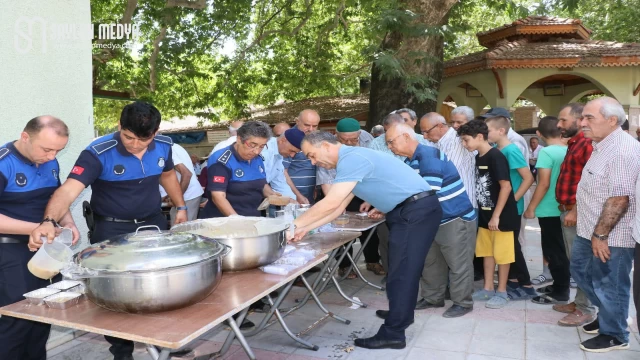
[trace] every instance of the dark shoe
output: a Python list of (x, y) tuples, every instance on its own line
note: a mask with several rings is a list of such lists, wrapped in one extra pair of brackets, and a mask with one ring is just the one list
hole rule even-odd
[(463, 316), (469, 313), (473, 310), (473, 307), (465, 307), (453, 304), (455, 305), (452, 306), (443, 313), (443, 317), (448, 318), (454, 318)]
[(245, 319), (239, 327), (240, 330), (245, 330), (250, 329), (254, 327), (255, 327), (255, 325), (252, 321), (248, 320)]
[(596, 319), (594, 321), (583, 326), (582, 325), (582, 329), (585, 333), (590, 334), (598, 334), (599, 328), (599, 324), (597, 316)]
[(439, 303), (433, 304), (429, 302), (425, 299), (424, 298), (420, 300), (419, 300), (416, 305), (415, 310), (420, 310), (434, 308), (440, 308), (445, 306), (444, 301)]
[[(388, 316), (389, 311), (387, 310), (377, 310), (376, 312), (376, 316), (382, 319), (386, 319)], [(412, 319), (411, 324), (415, 323), (414, 322), (414, 319)]]
[(355, 339), (354, 344), (355, 346), (370, 349), (404, 349), (406, 346), (406, 340), (388, 340), (379, 338), (375, 337)]
[(133, 355), (114, 355), (114, 360), (134, 360), (134, 359)]
[(484, 280), (484, 274), (481, 272), (474, 272), (474, 282), (477, 281)]
[(535, 290), (537, 291), (537, 292), (542, 294), (546, 294), (554, 292), (554, 290), (553, 285), (546, 285), (548, 286), (541, 287)]
[(607, 352), (613, 350), (623, 350), (629, 348), (629, 344), (621, 342), (614, 337), (607, 335), (600, 334), (600, 335), (585, 341), (580, 344), (580, 348), (585, 351), (600, 353)]

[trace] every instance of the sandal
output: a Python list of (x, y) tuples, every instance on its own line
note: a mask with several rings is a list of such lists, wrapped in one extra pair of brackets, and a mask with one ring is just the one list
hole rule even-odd
[(537, 292), (541, 294), (548, 294), (553, 292), (554, 290), (553, 285), (549, 285), (536, 289)]
[(539, 276), (531, 280), (531, 283), (534, 285), (540, 285), (553, 281), (553, 280), (551, 277), (547, 278), (544, 274), (540, 274)]
[(531, 299), (537, 295), (535, 295), (531, 293), (528, 293), (523, 287), (519, 287), (515, 289), (507, 289), (507, 292), (509, 300), (524, 300)]
[(381, 264), (377, 263), (367, 263), (366, 265), (366, 269), (369, 271), (373, 272), (376, 275), (386, 275), (386, 271), (384, 269)]
[(339, 268), (338, 270), (338, 274), (340, 278), (345, 278), (345, 274), (346, 275), (346, 279), (355, 279), (357, 278), (357, 274), (352, 270), (347, 276), (346, 273), (348, 270), (348, 268)]
[(535, 297), (530, 300), (534, 303), (546, 305), (553, 304), (564, 304), (568, 301), (567, 300), (563, 301), (556, 299), (552, 297), (547, 294), (542, 294), (540, 295)]

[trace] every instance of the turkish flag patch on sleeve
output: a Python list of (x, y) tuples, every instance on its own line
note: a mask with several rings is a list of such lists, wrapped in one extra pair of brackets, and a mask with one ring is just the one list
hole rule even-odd
[(225, 181), (225, 177), (223, 176), (214, 176), (213, 178), (213, 182), (216, 183), (224, 183)]
[(74, 166), (71, 171), (72, 174), (81, 175), (84, 171), (85, 169), (83, 167), (79, 166)]

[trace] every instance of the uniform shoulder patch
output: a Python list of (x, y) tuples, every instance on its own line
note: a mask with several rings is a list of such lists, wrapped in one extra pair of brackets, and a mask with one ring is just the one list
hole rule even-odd
[(226, 150), (217, 160), (217, 161), (226, 165), (228, 162), (232, 154), (231, 150)]
[(171, 138), (167, 136), (161, 135), (156, 135), (154, 139), (154, 140), (171, 145), (173, 144), (173, 142)]
[(92, 148), (98, 155), (103, 153), (108, 150), (115, 147), (118, 143), (117, 140), (113, 139), (104, 142), (93, 145)]
[(7, 148), (0, 148), (0, 160), (1, 160), (7, 156), (10, 152), (11, 151)]

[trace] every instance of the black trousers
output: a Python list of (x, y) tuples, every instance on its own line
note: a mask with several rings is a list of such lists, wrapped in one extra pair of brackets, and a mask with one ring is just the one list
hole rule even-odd
[[(366, 263), (380, 263), (380, 256), (378, 250), (379, 243), (379, 239), (376, 231), (374, 231), (369, 242), (363, 251), (364, 258)], [(372, 231), (372, 229), (364, 231), (360, 237), (361, 244), (363, 243)], [(348, 268), (350, 264), (349, 260), (346, 256), (340, 264), (339, 268)], [(349, 253), (353, 258), (353, 250), (352, 248), (349, 249)]]
[[(5, 306), (23, 300), (23, 294), (46, 286), (50, 284), (49, 280), (44, 280), (36, 277), (29, 272), (27, 264), (35, 253), (30, 252), (25, 242), (17, 244), (0, 244), (0, 306)], [(0, 359), (43, 360), (47, 359), (46, 346), (50, 330), (50, 325), (42, 323), (5, 316), (1, 316), (0, 321)]]
[(568, 300), (570, 289), (570, 264), (566, 253), (560, 217), (542, 217), (538, 218), (541, 229), (541, 244), (543, 253), (547, 259), (549, 270), (553, 278), (553, 293), (549, 296), (562, 300)]
[(527, 286), (532, 285), (529, 272), (527, 266), (518, 237), (520, 230), (520, 222), (518, 222), (517, 228), (513, 231), (514, 237), (515, 263), (511, 264), (509, 271), (509, 279), (517, 279), (520, 286)]
[(424, 266), (424, 261), (438, 230), (442, 214), (442, 210), (437, 196), (432, 195), (407, 204), (390, 211), (386, 216), (386, 222), (389, 228), (389, 265), (386, 290), (389, 303), (389, 313), (384, 323), (380, 328), (376, 336), (381, 338), (393, 340), (405, 340), (405, 331), (414, 318), (414, 310), (416, 305), (419, 288), (419, 282)]
[(640, 324), (640, 244), (636, 242), (634, 261), (633, 284), (633, 296), (636, 312), (637, 320), (636, 324)]
[[(96, 221), (94, 230), (89, 243), (93, 244), (121, 235), (128, 233), (135, 232), (139, 227), (149, 225), (156, 225), (162, 230), (168, 230), (168, 223), (166, 218), (161, 212), (152, 219), (143, 223), (122, 223), (102, 221)], [(134, 350), (134, 344), (132, 341), (104, 335), (106, 340), (111, 344), (109, 351), (114, 355), (114, 359), (132, 354)], [(150, 228), (149, 230), (154, 230)]]

